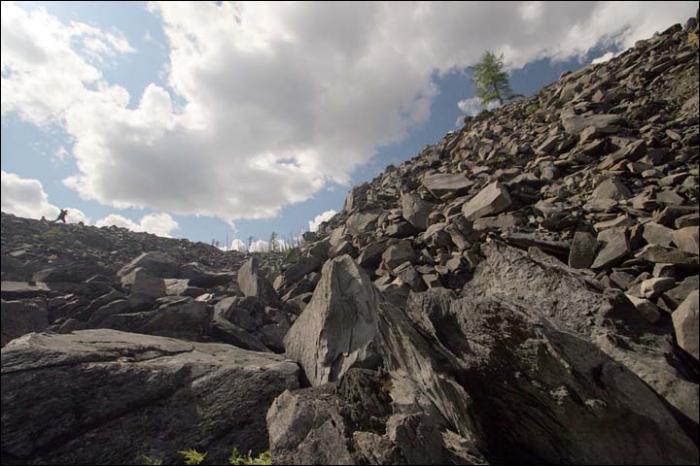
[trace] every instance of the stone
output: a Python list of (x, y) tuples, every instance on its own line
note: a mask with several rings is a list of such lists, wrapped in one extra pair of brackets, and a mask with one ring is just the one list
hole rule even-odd
[(259, 269), (259, 263), (257, 257), (252, 257), (242, 265), (238, 272), (238, 282), (240, 290), (246, 296), (256, 297), (265, 303), (272, 303), (277, 301), (277, 295), (274, 289), (268, 280), (262, 274)]
[(386, 242), (380, 241), (374, 241), (366, 246), (360, 253), (357, 258), (358, 264), (364, 268), (374, 269), (380, 263), (383, 253), (387, 247)]
[(421, 199), (418, 195), (411, 193), (403, 193), (401, 196), (401, 200), (402, 216), (414, 227), (420, 231), (425, 230), (428, 225), (428, 217), (432, 208), (431, 204)]
[(389, 270), (393, 269), (407, 261), (411, 263), (415, 262), (416, 258), (416, 254), (410, 242), (405, 240), (404, 241), (400, 241), (388, 247), (382, 254), (382, 262)]
[(700, 324), (698, 316), (699, 312), (699, 306), (698, 302), (700, 298), (698, 289), (689, 294), (687, 298), (683, 301), (673, 313), (672, 318), (677, 342), (680, 347), (689, 354), (697, 361), (699, 358), (699, 339), (698, 328)]
[(129, 299), (134, 307), (152, 304), (156, 299), (167, 295), (164, 279), (151, 275), (146, 269), (138, 267), (134, 269), (127, 274), (121, 277), (122, 286), (130, 290)]
[(96, 327), (100, 324), (107, 318), (113, 315), (127, 313), (132, 308), (128, 299), (117, 299), (101, 306), (92, 313), (89, 318), (88, 322), (92, 328)]
[(574, 235), (571, 245), (568, 261), (569, 266), (573, 268), (586, 268), (590, 267), (596, 257), (596, 253), (598, 248), (598, 242), (594, 236), (587, 232), (578, 231)]
[[(228, 297), (218, 302), (214, 307), (212, 317), (207, 328), (207, 333), (214, 338), (220, 341), (245, 349), (264, 352), (270, 350), (265, 344), (245, 329), (233, 322), (250, 321), (250, 316), (246, 320), (246, 315), (245, 311), (240, 313), (244, 315), (235, 316), (238, 302), (236, 298)], [(259, 325), (262, 325), (262, 316), (259, 316)], [(259, 312), (263, 312), (261, 308)]]
[(659, 263), (673, 264), (698, 265), (698, 257), (674, 248), (665, 248), (661, 246), (653, 245), (647, 245), (634, 256), (636, 257), (650, 262)]
[[(199, 341), (205, 333), (209, 318), (209, 314), (206, 303), (192, 300), (192, 298), (182, 298), (177, 301), (164, 304), (154, 310), (148, 311), (113, 314), (105, 317), (100, 323), (100, 327), (130, 332)], [(133, 309), (131, 296), (128, 302)]]
[(678, 194), (671, 190), (667, 189), (660, 192), (656, 195), (656, 201), (659, 203), (669, 205), (675, 205), (680, 206), (684, 201), (683, 197), (679, 196)]
[(0, 325), (1, 331), (1, 337), (0, 346), (4, 346), (10, 341), (16, 338), (31, 332), (38, 332), (46, 330), (49, 327), (48, 314), (46, 307), (35, 302), (15, 301), (16, 300), (7, 301), (3, 299), (0, 306), (0, 311), (1, 321)]
[(349, 216), (346, 222), (346, 227), (347, 231), (356, 236), (369, 231), (375, 229), (377, 221), (379, 217), (379, 211), (358, 211)]
[(337, 380), (353, 366), (361, 365), (365, 366), (377, 363), (373, 342), (377, 324), (376, 306), (379, 300), (379, 296), (367, 274), (348, 256), (342, 256), (326, 262), (323, 267), (320, 280), (309, 303), (290, 329), (284, 340), (287, 356), (300, 364), (313, 387)]
[(485, 187), (469, 201), (463, 205), (462, 210), (464, 216), (469, 220), (474, 220), (481, 217), (498, 214), (511, 206), (512, 202), (511, 198), (505, 186), (498, 182), (493, 182)]
[(672, 231), (673, 241), (681, 251), (691, 254), (700, 255), (699, 242), (699, 234), (700, 228), (697, 226), (689, 226)]
[(675, 279), (671, 277), (659, 277), (657, 278), (651, 278), (641, 282), (641, 290), (642, 296), (649, 299), (653, 299), (657, 297), (662, 293), (672, 288), (676, 285)]
[(632, 195), (627, 186), (619, 180), (614, 178), (608, 178), (600, 183), (592, 193), (591, 197), (598, 199), (605, 199), (620, 200), (629, 198)]
[(684, 278), (679, 285), (665, 293), (664, 296), (672, 301), (674, 308), (676, 307), (687, 298), (692, 291), (700, 288), (700, 278), (697, 274)]
[(606, 230), (607, 231), (613, 232), (598, 253), (595, 260), (591, 266), (594, 269), (609, 267), (621, 262), (631, 251), (628, 238), (624, 231)]
[(437, 173), (435, 174), (430, 174), (423, 177), (422, 182), (423, 186), (431, 192), (436, 198), (444, 198), (458, 196), (467, 193), (469, 189), (474, 183), (465, 176), (461, 174), (447, 174)]
[(181, 462), (180, 450), (191, 446), (207, 452), (207, 460), (219, 464), (227, 463), (233, 444), (241, 451), (261, 452), (268, 449), (265, 414), (275, 398), (284, 391), (298, 388), (299, 369), (295, 364), (271, 353), (255, 353), (224, 344), (183, 342), (179, 340), (100, 329), (79, 331), (64, 335), (32, 334), (13, 341), (2, 350), (2, 403), (3, 423), (2, 454), (28, 462), (63, 464), (142, 464), (146, 455), (170, 464)]
[(303, 465), (308, 464), (332, 464), (347, 465), (356, 464), (345, 436), (348, 426), (341, 413), (342, 406), (339, 400), (333, 396), (332, 387), (325, 386), (293, 392), (285, 391), (274, 401), (267, 414), (267, 423), (270, 441), (270, 448), (275, 464)]
[(159, 251), (152, 251), (143, 253), (119, 270), (117, 276), (122, 277), (128, 275), (138, 268), (145, 269), (151, 276), (159, 278), (178, 278), (178, 265), (170, 255)]
[(658, 307), (652, 302), (647, 299), (639, 298), (628, 293), (626, 296), (640, 313), (646, 319), (651, 323), (655, 323), (658, 322), (661, 316), (661, 313)]
[(648, 222), (643, 225), (643, 231), (642, 236), (648, 244), (657, 245), (665, 247), (671, 247), (674, 239), (674, 230), (655, 222)]
[(203, 265), (197, 262), (193, 262), (182, 265), (178, 270), (178, 277), (182, 279), (188, 279), (191, 286), (209, 288), (226, 285), (232, 281), (234, 277), (233, 273), (219, 272), (213, 272), (209, 270)]
[(599, 133), (613, 133), (619, 131), (620, 126), (623, 122), (623, 118), (619, 115), (613, 114), (574, 115), (562, 112), (561, 120), (565, 131), (571, 134), (580, 134), (585, 128), (593, 127)]

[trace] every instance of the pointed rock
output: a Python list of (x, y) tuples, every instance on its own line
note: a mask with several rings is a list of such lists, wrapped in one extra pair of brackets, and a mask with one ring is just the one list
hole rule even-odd
[(367, 275), (348, 255), (329, 260), (323, 267), (320, 280), (308, 305), (292, 326), (284, 340), (287, 357), (297, 361), (302, 366), (309, 382), (314, 386), (337, 380), (349, 369), (356, 365), (371, 365), (376, 363), (376, 355), (372, 344), (374, 340), (377, 326), (377, 308), (379, 301), (378, 293)]

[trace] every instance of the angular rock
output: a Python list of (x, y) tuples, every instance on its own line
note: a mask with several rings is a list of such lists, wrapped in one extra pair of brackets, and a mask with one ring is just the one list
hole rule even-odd
[(631, 193), (627, 187), (620, 180), (613, 178), (608, 178), (599, 184), (593, 192), (591, 196), (597, 199), (604, 199), (621, 200), (631, 197)]
[(354, 366), (364, 366), (376, 364), (376, 354), (372, 344), (374, 339), (377, 323), (376, 307), (379, 299), (378, 294), (366, 273), (347, 255), (329, 261), (324, 265), (321, 278), (308, 305), (292, 326), (284, 340), (287, 357), (297, 361), (302, 366), (309, 382), (314, 386), (337, 380), (349, 369)]
[(277, 301), (277, 295), (274, 289), (267, 279), (260, 273), (258, 260), (256, 257), (252, 257), (242, 265), (238, 272), (238, 282), (240, 290), (246, 296), (256, 297), (265, 303), (272, 303)]
[(421, 231), (426, 229), (428, 225), (428, 217), (432, 208), (431, 204), (421, 199), (418, 195), (411, 193), (403, 193), (401, 196), (402, 215), (412, 226)]
[(648, 245), (640, 251), (636, 253), (636, 257), (650, 262), (670, 264), (689, 265), (693, 265), (697, 266), (698, 262), (698, 257), (674, 248), (665, 248), (661, 246), (652, 245)]
[(673, 231), (673, 242), (677, 245), (679, 249), (687, 253), (696, 255), (700, 254), (699, 243), (699, 234), (700, 228), (697, 226), (690, 226)]
[(368, 232), (370, 230), (374, 229), (379, 216), (380, 211), (360, 211), (352, 214), (346, 221), (346, 229), (353, 235), (357, 235)]
[(145, 269), (139, 267), (126, 274), (121, 277), (122, 287), (128, 287), (130, 291), (129, 295), (129, 299), (133, 307), (137, 307), (152, 304), (156, 299), (166, 295), (166, 289), (164, 279), (153, 276)]
[(670, 277), (664, 277), (660, 278), (652, 278), (645, 280), (641, 282), (641, 293), (644, 297), (649, 299), (653, 299), (657, 297), (662, 293), (674, 287), (676, 283), (675, 279)]
[(649, 222), (643, 225), (643, 231), (642, 235), (648, 244), (655, 245), (659, 245), (665, 247), (671, 247), (674, 240), (674, 230), (654, 222)]
[(159, 251), (152, 251), (141, 254), (124, 267), (118, 272), (118, 276), (121, 277), (128, 275), (136, 269), (141, 268), (145, 270), (152, 276), (160, 278), (178, 278), (178, 265), (170, 255)]
[(593, 235), (587, 232), (578, 231), (574, 235), (571, 245), (568, 261), (568, 265), (573, 268), (586, 268), (590, 267), (596, 257), (596, 253), (598, 248), (598, 241)]
[(466, 193), (473, 184), (468, 178), (461, 174), (430, 174), (423, 177), (422, 182), (423, 186), (431, 192), (436, 198), (443, 198), (461, 195)]
[(590, 267), (594, 269), (598, 269), (615, 265), (623, 260), (631, 251), (628, 238), (624, 231), (617, 231), (608, 237), (608, 240), (598, 253), (594, 262)]
[(407, 261), (411, 263), (415, 262), (416, 258), (416, 254), (409, 241), (399, 241), (399, 242), (388, 247), (382, 254), (382, 262), (390, 271)]
[(463, 206), (462, 211), (464, 216), (469, 220), (473, 220), (485, 216), (498, 214), (511, 206), (512, 202), (507, 189), (500, 182), (493, 182), (485, 187), (475, 196)]
[(699, 353), (699, 336), (698, 329), (700, 324), (699, 317), (699, 303), (700, 296), (698, 290), (695, 290), (684, 300), (672, 314), (672, 318), (678, 345), (689, 354), (694, 357), (696, 361), (700, 358)]

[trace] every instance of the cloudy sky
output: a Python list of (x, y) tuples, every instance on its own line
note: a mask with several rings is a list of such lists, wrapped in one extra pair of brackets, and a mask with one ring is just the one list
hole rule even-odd
[(466, 70), (487, 49), (503, 53), (515, 92), (530, 95), (562, 73), (610, 57), (641, 39), (694, 15), (698, 2), (561, 2), (350, 3), (140, 2), (2, 2), (2, 210), (29, 217), (54, 217), (59, 207), (70, 208), (70, 219), (100, 226), (115, 224), (135, 230), (205, 241), (268, 239), (273, 230), (285, 238), (313, 228), (340, 208), (351, 185), (370, 179), (391, 163), (400, 163), (453, 128), (461, 115), (480, 111)]

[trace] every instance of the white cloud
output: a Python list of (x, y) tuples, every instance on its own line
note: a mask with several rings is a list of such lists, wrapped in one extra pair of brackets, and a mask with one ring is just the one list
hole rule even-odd
[[(75, 142), (73, 150), (79, 172), (64, 182), (83, 197), (116, 207), (143, 207), (183, 214), (213, 215), (226, 220), (271, 217), (284, 205), (305, 200), (332, 181), (346, 183), (352, 170), (370, 159), (378, 147), (402, 140), (410, 129), (428, 119), (437, 76), (473, 64), (487, 48), (503, 54), (508, 67), (519, 67), (534, 59), (581, 56), (597, 45), (625, 47), (695, 13), (697, 2), (622, 3), (608, 2), (527, 3), (507, 7), (494, 3), (453, 2), (427, 3), (225, 3), (168, 2), (150, 7), (162, 19), (170, 50), (167, 72), (168, 90), (153, 84), (146, 87), (136, 107), (129, 107), (130, 95), (123, 88), (105, 83), (93, 56), (108, 57), (129, 51), (118, 35), (62, 24), (46, 13), (28, 14), (3, 2), (3, 95), (8, 87), (17, 96), (3, 105), (3, 112), (16, 111), (29, 121), (41, 122), (58, 113)], [(70, 39), (78, 37), (82, 45), (75, 46)]]
[(102, 72), (96, 67), (106, 58), (134, 51), (120, 32), (105, 32), (80, 22), (71, 22), (67, 26), (41, 8), (28, 12), (13, 2), (1, 2), (1, 21), (2, 115), (14, 110), (24, 119), (35, 124), (60, 123), (66, 111), (92, 93), (95, 87), (100, 93), (106, 85), (102, 80)]
[(125, 228), (137, 232), (146, 232), (155, 234), (159, 236), (170, 237), (172, 232), (179, 228), (179, 224), (167, 213), (155, 213), (144, 215), (137, 223), (121, 215), (115, 214), (111, 214), (97, 221), (95, 225), (99, 227), (111, 226), (112, 225)]
[(238, 239), (233, 239), (230, 245), (229, 251), (230, 250), (242, 252), (246, 252), (248, 250), (247, 246), (242, 240)]
[(318, 229), (321, 223), (326, 221), (332, 218), (337, 212), (332, 209), (330, 209), (316, 216), (313, 220), (308, 222), (309, 226), (309, 232), (316, 232)]
[(269, 250), (269, 244), (267, 241), (261, 240), (256, 240), (251, 243), (249, 250), (251, 252), (268, 252)]
[[(457, 104), (458, 108), (465, 114), (470, 116), (474, 116), (480, 113), (484, 108), (481, 103), (481, 100), (477, 97), (474, 97), (466, 99), (460, 100)], [(500, 106), (499, 102), (495, 101), (492, 101), (487, 104), (486, 109), (488, 110), (492, 110)]]
[[(48, 197), (40, 181), (33, 179), (22, 178), (13, 173), (1, 171), (1, 207), (3, 211), (22, 217), (28, 218), (39, 219), (43, 216), (48, 220), (56, 219), (60, 209), (49, 202)], [(89, 223), (89, 219), (81, 210), (69, 207), (66, 219), (68, 223)]]
[(590, 64), (597, 64), (604, 63), (610, 60), (616, 56), (617, 55), (613, 52), (607, 52), (601, 56), (593, 59)]

